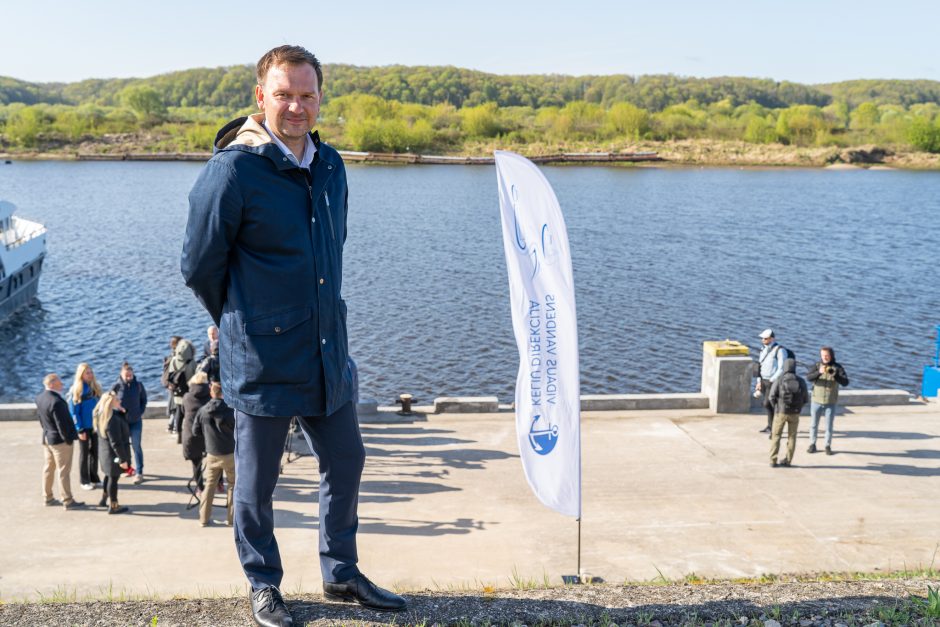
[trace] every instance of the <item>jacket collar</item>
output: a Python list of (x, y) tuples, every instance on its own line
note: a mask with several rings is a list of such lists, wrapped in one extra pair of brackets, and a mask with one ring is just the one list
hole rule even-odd
[[(275, 163), (279, 170), (286, 170), (298, 168), (294, 163), (284, 158), (281, 150), (273, 141), (270, 135), (261, 123), (266, 118), (262, 112), (250, 116), (238, 118), (228, 123), (218, 132), (214, 148), (214, 153), (226, 150), (240, 150), (257, 154), (267, 157)], [(318, 154), (311, 168), (315, 167), (318, 161), (324, 161), (336, 168), (338, 164), (332, 154), (327, 154), (322, 150), (318, 131), (311, 131), (311, 137)]]

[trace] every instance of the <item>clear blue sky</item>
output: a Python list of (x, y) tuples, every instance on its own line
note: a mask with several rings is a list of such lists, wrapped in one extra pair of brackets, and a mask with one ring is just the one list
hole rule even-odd
[(688, 76), (734, 75), (813, 83), (860, 78), (923, 78), (940, 80), (940, 0), (788, 0), (780, 3), (767, 0), (667, 0), (576, 2), (525, 2), (478, 0), (471, 2), (355, 1), (253, 2), (230, 0), (140, 2), (108, 0), (33, 2), (5, 2), (1, 10), (0, 75), (40, 82), (152, 75), (181, 69), (252, 63), (268, 48), (285, 43), (301, 43), (325, 61), (370, 65), (453, 65), (496, 73), (633, 74), (670, 73)]

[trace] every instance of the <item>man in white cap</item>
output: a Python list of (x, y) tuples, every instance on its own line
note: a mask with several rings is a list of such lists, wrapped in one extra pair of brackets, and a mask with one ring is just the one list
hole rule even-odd
[(768, 397), (772, 384), (784, 373), (784, 362), (790, 352), (777, 342), (772, 328), (767, 328), (759, 334), (763, 347), (758, 358), (759, 368), (759, 377), (755, 389), (755, 397), (759, 392), (762, 398), (762, 402), (767, 414), (767, 426), (759, 432), (770, 434), (773, 422), (775, 410)]

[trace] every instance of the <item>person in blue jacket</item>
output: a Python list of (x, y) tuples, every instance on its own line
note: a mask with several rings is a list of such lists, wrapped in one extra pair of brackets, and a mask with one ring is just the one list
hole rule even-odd
[(112, 388), (125, 411), (124, 416), (129, 428), (136, 474), (132, 482), (137, 485), (143, 482), (144, 457), (142, 447), (143, 415), (147, 405), (147, 395), (145, 387), (136, 377), (132, 366), (126, 360), (122, 365), (119, 378)]
[(347, 184), (343, 159), (312, 130), (318, 117), (323, 79), (319, 60), (300, 46), (282, 46), (265, 53), (257, 64), (256, 101), (261, 113), (234, 120), (219, 131), (213, 155), (192, 188), (181, 262), (182, 275), (220, 330), (219, 364), (224, 397), (236, 413), (234, 527), (238, 556), (252, 589), (251, 606), (256, 623), (264, 625), (292, 625), (292, 619), (278, 587), (284, 573), (274, 534), (273, 496), (291, 416), (296, 417), (319, 461), (320, 562), (325, 596), (332, 600), (354, 601), (376, 610), (402, 610), (406, 600), (371, 583), (357, 568), (358, 492), (365, 454), (352, 397), (354, 384), (349, 366), (345, 303), (341, 299), (343, 247), (346, 238)]
[(68, 397), (69, 408), (79, 438), (79, 466), (81, 487), (86, 490), (91, 490), (99, 486), (100, 481), (98, 473), (98, 448), (97, 435), (94, 429), (93, 411), (99, 399), (102, 395), (102, 389), (96, 378), (92, 369), (87, 363), (83, 362), (77, 366), (73, 383), (69, 390)]

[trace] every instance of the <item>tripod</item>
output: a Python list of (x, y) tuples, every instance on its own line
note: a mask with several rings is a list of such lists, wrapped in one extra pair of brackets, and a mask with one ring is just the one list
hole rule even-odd
[(298, 420), (299, 416), (292, 416), (285, 442), (280, 472), (282, 474), (285, 465), (297, 460), (301, 457), (311, 455), (307, 452), (303, 452), (299, 446), (296, 446), (294, 442), (299, 433), (302, 437), (302, 431)]

